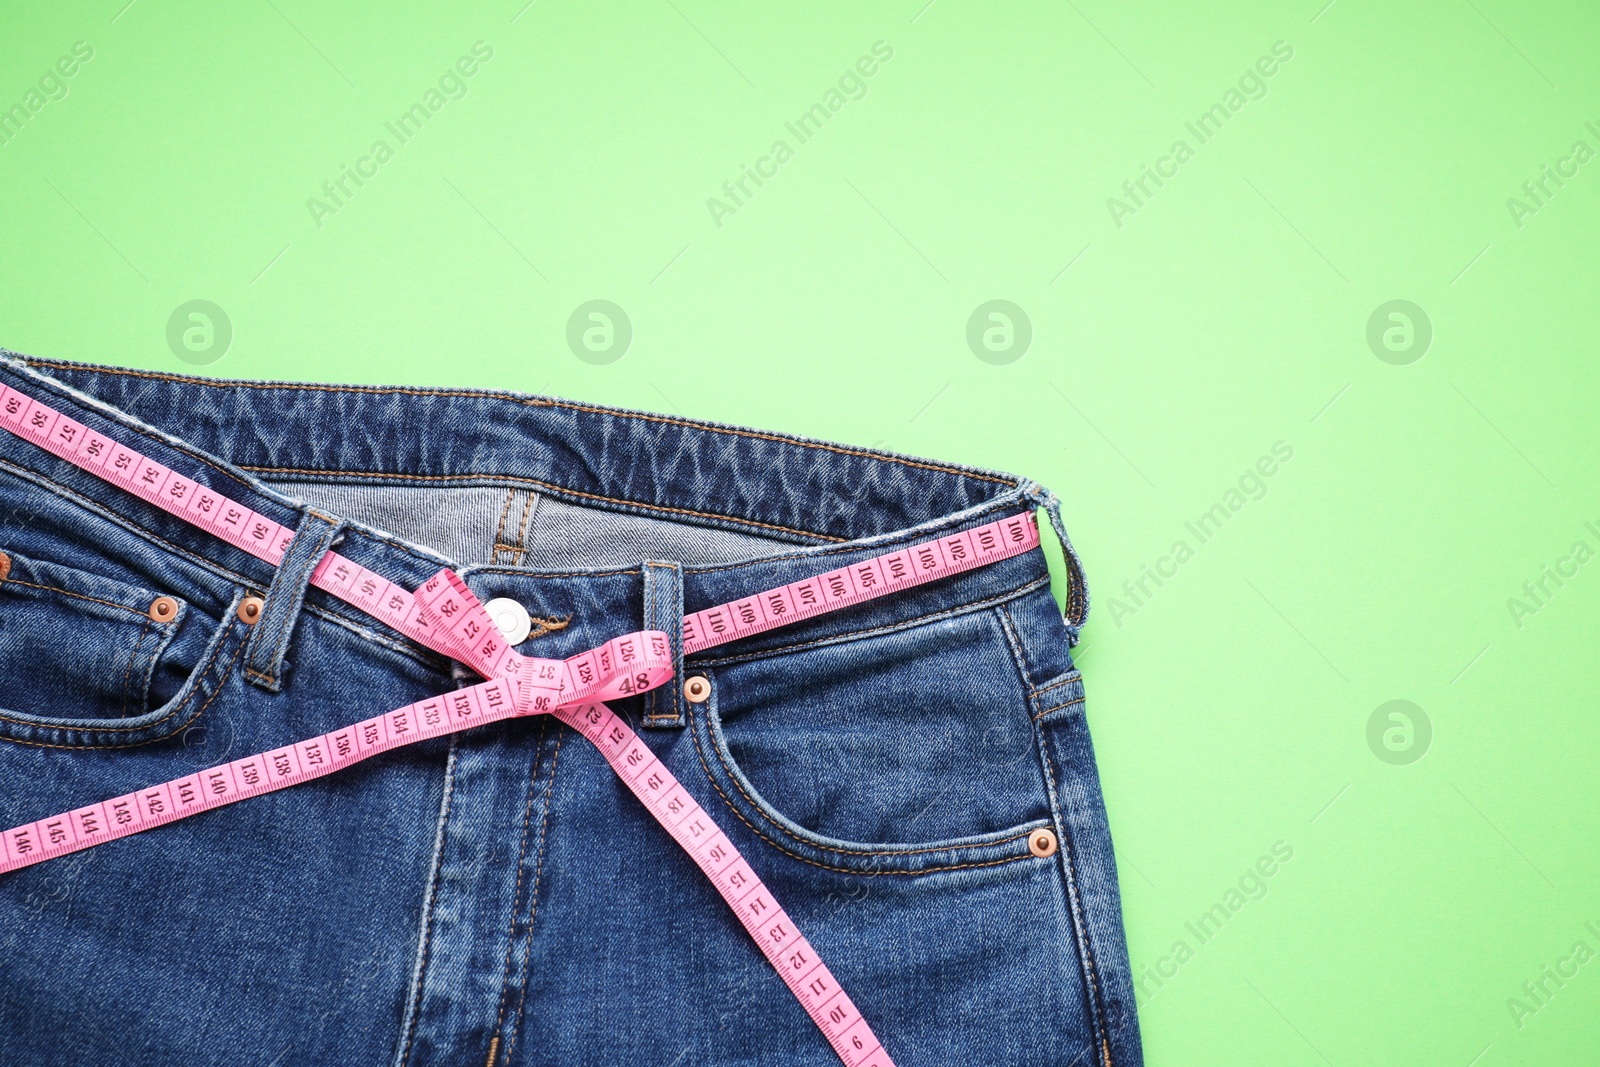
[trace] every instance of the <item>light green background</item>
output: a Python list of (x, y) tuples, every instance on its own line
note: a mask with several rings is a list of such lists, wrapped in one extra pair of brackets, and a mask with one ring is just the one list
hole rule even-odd
[[(214, 300), (232, 321), (232, 347), (206, 371), (229, 376), (506, 387), (778, 429), (1022, 472), (1057, 489), (1098, 598), (1081, 657), (1116, 844), (1149, 1060), (1156, 1065), (1593, 1064), (1600, 1044), (1600, 892), (1596, 626), (1600, 561), (1582, 566), (1517, 623), (1507, 603), (1581, 542), (1600, 550), (1595, 351), (1599, 160), (1533, 202), (1521, 189), (1583, 142), (1600, 151), (1600, 17), (1590, 5), (1520, 5), (1504, 0), (1303, 3), (986, 5), (949, 0), (818, 7), (665, 0), (615, 7), (545, 0), (353, 9), (292, 0), (216, 5), (110, 0), (0, 15), (0, 108), (18, 103), (78, 40), (95, 54), (0, 150), (0, 344), (33, 354), (184, 371), (167, 342), (167, 317), (188, 299)], [(1366, 342), (1368, 316), (1393, 298), (1420, 304), (1434, 331), (1428, 351), (1405, 366), (1380, 360)], [(594, 366), (568, 350), (567, 317), (591, 298), (618, 303), (634, 329), (621, 360)], [(993, 366), (967, 347), (967, 317), (991, 298), (1024, 308), (1034, 337), (1020, 360)], [(1421, 760), (1391, 765), (1368, 744), (1368, 719), (1388, 700), (1414, 701), (1433, 728)], [(384, 129), (480, 39), (494, 55), (404, 146)], [(785, 128), (880, 39), (894, 56), (803, 146)], [(1206, 145), (1185, 129), (1280, 40), (1294, 53)], [(1294, 455), (1202, 545), (1187, 528), (1281, 440)], [(1203, 945), (1189, 928), (1279, 841), (1294, 856)], [(306, 201), (383, 137), (395, 156), (319, 227)], [(794, 157), (719, 226), (706, 203), (781, 137)], [(1106, 201), (1183, 138), (1195, 155), (1118, 225)], [(1182, 539), (1194, 555), (1136, 601), (1123, 590)], [(1578, 972), (1529, 997), (1545, 966)], [(1515, 219), (1511, 196), (1539, 209)]]

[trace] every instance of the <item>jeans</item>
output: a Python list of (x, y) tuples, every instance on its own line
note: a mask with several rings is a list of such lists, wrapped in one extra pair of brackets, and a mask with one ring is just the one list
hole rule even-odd
[[(0, 434), (0, 824), (15, 825), (316, 735), (475, 680), (465, 669), (308, 584), (311, 565), (328, 547), (409, 589), (450, 565), (482, 601), (513, 601), (528, 612), (525, 655), (563, 658), (640, 628), (674, 634), (675, 679), (645, 695), (611, 702), (729, 836), (819, 952), (900, 1066), (985, 1063), (1136, 1067), (1142, 1060), (1111, 845), (1071, 650), (1088, 601), (1069, 542), (1068, 619), (1057, 612), (1041, 550), (686, 657), (676, 637), (683, 615), (1036, 506), (1060, 524), (1056, 497), (1023, 478), (751, 430), (509, 393), (205, 380), (0, 354), (0, 379), (304, 535), (277, 569), (10, 434)], [(839, 1061), (709, 884), (587, 744), (548, 716), (502, 722), (382, 755), (339, 774), (0, 876), (0, 1057), (6, 1064), (829, 1065)], [(263, 598), (258, 619), (241, 617), (245, 597)]]

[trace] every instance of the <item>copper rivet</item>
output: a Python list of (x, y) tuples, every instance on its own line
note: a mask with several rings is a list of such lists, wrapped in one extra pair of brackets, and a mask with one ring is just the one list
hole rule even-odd
[(262, 598), (254, 596), (248, 596), (241, 600), (237, 612), (238, 618), (247, 624), (253, 624), (259, 620), (265, 603)]
[(703, 703), (710, 697), (711, 687), (707, 678), (697, 675), (687, 679), (684, 684), (684, 695), (692, 703)]
[(0, 582), (5, 581), (9, 576), (11, 568), (11, 559), (8, 554), (0, 551)]
[(175, 618), (178, 612), (178, 603), (173, 597), (162, 596), (155, 599), (149, 606), (148, 615), (155, 622), (167, 622)]
[(1057, 848), (1057, 839), (1054, 833), (1048, 829), (1041, 828), (1031, 833), (1029, 837), (1029, 847), (1032, 854), (1038, 857), (1048, 857), (1054, 854)]

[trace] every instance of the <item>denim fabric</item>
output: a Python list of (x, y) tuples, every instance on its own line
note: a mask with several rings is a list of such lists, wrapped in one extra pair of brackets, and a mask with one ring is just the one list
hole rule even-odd
[[(0, 877), (0, 1062), (45, 1065), (830, 1065), (837, 1059), (709, 884), (583, 740), (547, 716), (496, 724), (380, 756), (342, 773)], [(710, 681), (708, 701), (650, 696), (613, 703), (731, 838), (815, 946), (901, 1067), (983, 1064), (1138, 1067), (1141, 1057), (1111, 846), (1071, 650), (1086, 604), (1074, 557), (1071, 623), (1058, 614), (1040, 551), (688, 657), (681, 675)], [(462, 390), (222, 382), (0, 355), (0, 379), (291, 528), (316, 519), (338, 529), (340, 553), (408, 588), (452, 565), (480, 598), (513, 597), (535, 620), (524, 654), (567, 657), (619, 634), (1055, 500), (1033, 483), (1010, 476), (772, 434), (527, 396)], [(6, 433), (0, 440), (0, 821), (8, 827), (330, 730), (462, 684), (468, 672), (349, 606), (193, 527)], [(265, 594), (274, 637), (257, 642), (235, 610), (243, 596)], [(1027, 837), (1044, 827), (1060, 839), (1054, 856), (1034, 856)], [(149, 618), (155, 597), (178, 602), (170, 621)], [(246, 677), (247, 659), (267, 665), (272, 685)]]

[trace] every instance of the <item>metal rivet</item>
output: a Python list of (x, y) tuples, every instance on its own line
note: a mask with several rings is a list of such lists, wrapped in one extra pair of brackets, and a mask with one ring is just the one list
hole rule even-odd
[(1057, 851), (1057, 837), (1050, 829), (1041, 828), (1032, 832), (1029, 837), (1029, 850), (1036, 857), (1049, 857)]
[(265, 604), (261, 597), (253, 596), (247, 596), (240, 601), (237, 611), (238, 618), (246, 624), (255, 624), (260, 618)]
[(520, 602), (506, 597), (497, 597), (487, 602), (484, 607), (509, 645), (516, 645), (527, 639), (531, 631), (532, 623), (530, 614)]
[(150, 605), (148, 611), (149, 618), (155, 622), (162, 623), (170, 621), (177, 616), (179, 607), (178, 603), (174, 598), (167, 596), (157, 597)]
[(709, 680), (703, 676), (697, 675), (687, 679), (684, 684), (684, 693), (687, 700), (693, 703), (703, 703), (710, 697), (711, 687)]
[(5, 581), (9, 576), (12, 564), (9, 555), (0, 551), (0, 582)]

